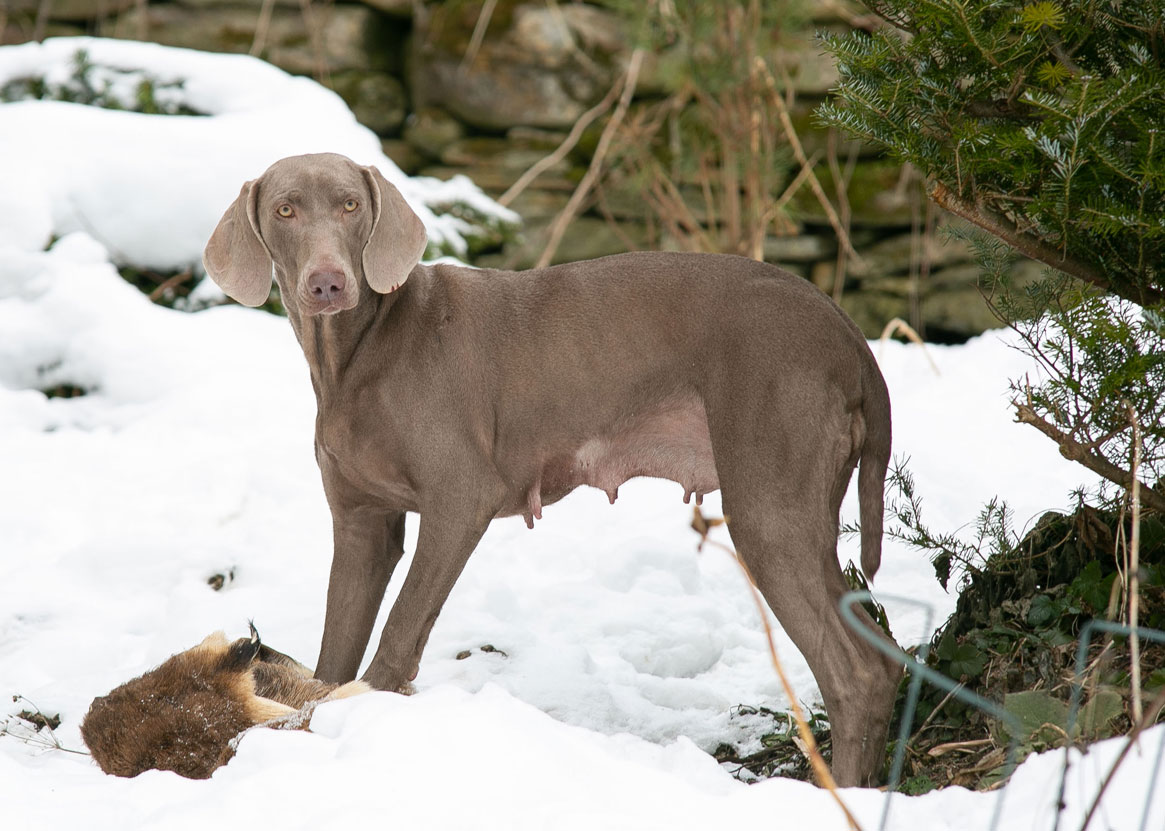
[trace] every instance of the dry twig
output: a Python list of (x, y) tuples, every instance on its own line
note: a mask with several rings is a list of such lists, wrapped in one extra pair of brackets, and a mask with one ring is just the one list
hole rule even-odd
[(848, 256), (852, 257), (855, 263), (864, 265), (864, 261), (855, 249), (836, 211), (830, 202), (812, 168), (792, 122), (786, 105), (777, 87), (776, 80), (762, 60), (758, 59), (760, 70), (766, 82), (767, 94), (777, 110), (783, 128), (795, 158), (800, 166), (807, 171), (807, 180), (826, 216), (838, 237), (841, 247)]
[(271, 22), (274, 6), (274, 0), (263, 0), (256, 26), (255, 34), (249, 52), (251, 56), (260, 56), (266, 46), (266, 42)]
[(1089, 809), (1081, 826), (1080, 831), (1086, 830), (1099, 806), (1101, 800), (1117, 771), (1142, 732), (1154, 725), (1158, 714), (1165, 705), (1165, 688), (1162, 688), (1139, 720), (1135, 721), (1133, 727), (1112, 766), (1102, 783)]
[(604, 128), (589, 167), (567, 204), (552, 223), (546, 247), (536, 263), (536, 267), (544, 267), (550, 263), (560, 243), (566, 228), (579, 212), (582, 203), (598, 178), (604, 160), (614, 136), (630, 105), (636, 86), (644, 55), (643, 48), (636, 48), (631, 54), (618, 104), (610, 120)]
[[(1129, 472), (1121, 469), (1042, 418), (1030, 404), (1014, 400), (1012, 405), (1016, 407), (1017, 421), (1031, 425), (1057, 443), (1062, 456), (1077, 462), (1106, 479), (1127, 489), (1131, 489), (1133, 485), (1133, 477)], [(1142, 505), (1158, 513), (1165, 513), (1165, 496), (1147, 487), (1138, 481), (1139, 493)]]
[(720, 525), (727, 525), (727, 518), (711, 519), (704, 516), (696, 504), (693, 508), (692, 528), (702, 537), (698, 550), (706, 543), (716, 546), (730, 555), (746, 577), (752, 598), (762, 622), (772, 663), (786, 695), (790, 702), (790, 709), (797, 724), (799, 737), (803, 745), (798, 744), (809, 760), (819, 784), (828, 790), (844, 815), (853, 831), (861, 831), (860, 825), (838, 793), (836, 783), (817, 747), (816, 741), (800, 706), (796, 695), (786, 675), (776, 650), (775, 642), (764, 601), (746, 564), (732, 548), (717, 541), (708, 539), (711, 529)]
[(896, 332), (901, 331), (910, 340), (921, 348), (936, 376), (941, 374), (936, 364), (928, 351), (925, 343), (916, 330), (899, 317), (890, 320), (883, 329), (879, 339), (879, 351), (880, 355), (886, 341)]
[(616, 82), (600, 102), (580, 116), (563, 142), (552, 152), (538, 161), (520, 176), (498, 199), (499, 204), (506, 207), (541, 174), (564, 158), (577, 144), (588, 125), (609, 109), (619, 95), (621, 84)]
[(166, 292), (187, 281), (193, 278), (192, 270), (188, 269), (166, 279), (150, 292), (148, 297), (151, 301), (156, 302), (164, 297)]
[(1131, 403), (1126, 400), (1124, 403), (1128, 412), (1133, 434), (1130, 499), (1131, 503), (1131, 524), (1129, 570), (1128, 624), (1130, 628), (1130, 676), (1132, 715), (1133, 723), (1139, 723), (1143, 716), (1143, 705), (1141, 692), (1140, 645), (1137, 631), (1139, 615), (1139, 576), (1140, 522), (1140, 483), (1138, 477), (1141, 453), (1141, 432), (1136, 413)]
[(481, 9), (463, 59), (459, 67), (459, 72), (463, 74), (468, 72), (475, 61), (497, 4), (497, 0), (485, 0)]
[[(91, 755), (86, 751), (64, 747), (54, 733), (53, 724), (59, 724), (59, 717), (46, 717), (40, 708), (24, 696), (17, 694), (11, 697), (14, 702), (25, 701), (32, 709), (32, 713), (40, 718), (38, 723), (26, 718), (27, 713), (7, 718), (0, 726), (0, 737), (9, 736), (30, 745), (41, 747), (47, 750), (57, 750), (78, 755)], [(19, 729), (13, 729), (13, 720), (15, 720)]]

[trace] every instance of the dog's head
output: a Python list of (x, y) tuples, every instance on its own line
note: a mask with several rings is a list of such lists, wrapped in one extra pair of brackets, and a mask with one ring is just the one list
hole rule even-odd
[(259, 306), (268, 298), (273, 267), (285, 303), (303, 316), (330, 314), (353, 308), (359, 301), (362, 282), (383, 295), (398, 290), (422, 257), (428, 241), (423, 224), (398, 191), (375, 167), (361, 166), (338, 154), (314, 154), (285, 158), (274, 164), (258, 178), (244, 184), (237, 199), (225, 212), (204, 250), (203, 262), (208, 274), (228, 295), (247, 306)]

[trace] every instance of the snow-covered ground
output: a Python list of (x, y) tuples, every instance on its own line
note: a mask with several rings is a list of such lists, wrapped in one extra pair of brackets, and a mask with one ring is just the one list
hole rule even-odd
[[(245, 57), (207, 55), (140, 44), (86, 41), (91, 57), (187, 79), (184, 89), (209, 117), (136, 115), (37, 101), (0, 106), (0, 695), (20, 695), (63, 719), (57, 734), (66, 747), (81, 749), (78, 724), (92, 699), (219, 629), (240, 637), (252, 617), (266, 642), (310, 664), (318, 651), (330, 554), (330, 520), (312, 455), (313, 399), (302, 354), (286, 321), (234, 305), (188, 314), (156, 306), (118, 276), (111, 260), (177, 269), (196, 262), (210, 230), (243, 182), (286, 153), (332, 149), (378, 165), (420, 207), (445, 202), (450, 189), (490, 210), (471, 184), (405, 179), (331, 93)], [(253, 730), (242, 739), (236, 759), (202, 783), (155, 771), (129, 781), (106, 776), (87, 758), (0, 737), (0, 824), (7, 829), (363, 826), (504, 829), (771, 827), (837, 829), (847, 827), (826, 793), (802, 783), (774, 779), (751, 787), (736, 782), (701, 750), (748, 735), (749, 722), (729, 716), (735, 704), (783, 704), (744, 579), (726, 554), (699, 552), (679, 485), (640, 479), (623, 487), (615, 507), (598, 491), (581, 490), (549, 509), (532, 532), (518, 518), (495, 522), (471, 560), (433, 631), (412, 698), (380, 693), (321, 706), (309, 732)], [(1010, 422), (1005, 380), (1035, 369), (997, 332), (958, 347), (929, 347), (940, 375), (914, 345), (875, 346), (893, 395), (897, 455), (910, 455), (928, 521), (943, 530), (965, 524), (996, 493), (1010, 502), (1021, 525), (1066, 502), (1070, 489), (1087, 480), (1034, 431)], [(986, 829), (1002, 797), (1002, 828), (1052, 829), (1063, 755), (1029, 759), (1000, 796), (950, 789), (920, 797), (893, 797), (890, 828)], [(1098, 816), (1104, 828), (1138, 829), (1162, 733), (1159, 727), (1125, 763)], [(875, 589), (932, 604), (935, 626), (954, 608), (922, 555), (888, 541)], [(1063, 828), (1076, 828), (1118, 747), (1109, 741), (1072, 760)], [(78, 43), (0, 48), (0, 86), (22, 72), (61, 72)], [(930, 634), (921, 611), (887, 599), (898, 639), (917, 643)], [(866, 830), (878, 827), (886, 796), (853, 788), (843, 796)], [(814, 679), (783, 635), (777, 645), (802, 701), (815, 700)], [(455, 240), (461, 231), (452, 218), (423, 214), (434, 240)], [(65, 382), (91, 391), (80, 398), (48, 398), (38, 391)], [(1152, 807), (1146, 828), (1165, 826), (1164, 797)], [(857, 559), (857, 540), (845, 540), (840, 557)], [(389, 589), (390, 602), (409, 564), (405, 559)], [(216, 573), (227, 577), (221, 592), (206, 583)]]

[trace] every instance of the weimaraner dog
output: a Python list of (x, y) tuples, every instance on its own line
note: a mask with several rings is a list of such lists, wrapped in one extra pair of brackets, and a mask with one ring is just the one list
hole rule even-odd
[(317, 678), (338, 683), (355, 678), (391, 573), (402, 556), (406, 510), (420, 514), (418, 550), (363, 680), (382, 690), (402, 690), (415, 677), (430, 630), (465, 563), (493, 517), (522, 515), (531, 526), (544, 508), (582, 484), (603, 489), (613, 501), (620, 484), (637, 475), (672, 479), (697, 498), (719, 487), (731, 537), (767, 602), (812, 668), (831, 720), (835, 779), (844, 786), (870, 783), (880, 767), (900, 669), (844, 624), (837, 603), (847, 588), (836, 554), (840, 504), (858, 461), (862, 569), (871, 578), (880, 564), (884, 480), (890, 452), (890, 403), (884, 380), (858, 327), (812, 284), (776, 267), (735, 256), (675, 253), (632, 253), (517, 273), (419, 262), (426, 248), (426, 230), (398, 191), (376, 170), (331, 153), (285, 158), (243, 187), (209, 239), (203, 258), (207, 272), (230, 297), (253, 307), (266, 301), (273, 275), (307, 361), (318, 405), (314, 448), (333, 518), (334, 548)]

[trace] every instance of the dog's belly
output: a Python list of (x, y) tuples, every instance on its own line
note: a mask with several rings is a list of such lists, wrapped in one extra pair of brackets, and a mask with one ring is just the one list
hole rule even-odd
[(703, 495), (719, 488), (705, 409), (699, 397), (694, 394), (671, 397), (640, 412), (627, 414), (606, 430), (571, 446), (544, 449), (541, 467), (514, 497), (508, 514), (523, 514), (529, 527), (541, 516), (542, 507), (557, 501), (580, 485), (588, 485), (603, 490), (614, 504), (619, 486), (631, 478), (642, 476), (670, 479), (684, 487), (684, 501), (688, 502), (694, 494), (698, 504)]

